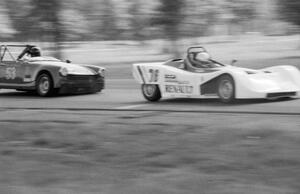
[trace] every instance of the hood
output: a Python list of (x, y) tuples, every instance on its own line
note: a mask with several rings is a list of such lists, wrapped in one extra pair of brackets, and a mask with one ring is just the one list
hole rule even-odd
[(295, 83), (291, 77), (281, 73), (281, 72), (272, 71), (267, 69), (263, 69), (257, 70), (246, 68), (232, 66), (224, 67), (229, 69), (228, 70), (236, 75), (235, 79), (239, 79), (238, 83), (243, 83), (243, 87), (246, 87), (254, 91), (259, 92), (276, 92), (295, 91), (299, 91), (299, 86)]
[(31, 63), (48, 66), (55, 66), (59, 67), (64, 68), (67, 70), (68, 74), (77, 75), (93, 75), (97, 74), (97, 72), (91, 68), (89, 68), (86, 66), (82, 64), (67, 63), (59, 60), (52, 57), (35, 57), (28, 61)]
[(264, 71), (260, 70), (258, 70), (252, 69), (240, 67), (228, 65), (224, 67), (221, 68), (225, 68), (232, 71), (240, 72), (244, 72), (248, 74), (252, 74), (261, 73), (259, 72), (264, 73)]

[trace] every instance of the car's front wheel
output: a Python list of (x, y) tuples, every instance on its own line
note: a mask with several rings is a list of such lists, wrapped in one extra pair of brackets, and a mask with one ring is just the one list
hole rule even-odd
[(51, 77), (48, 73), (42, 73), (37, 77), (36, 86), (36, 90), (39, 95), (44, 97), (45, 96), (50, 96), (54, 94), (53, 81)]
[(220, 77), (218, 83), (218, 95), (221, 101), (225, 103), (229, 103), (234, 101), (235, 99), (235, 86), (234, 81), (232, 77), (228, 75), (224, 75)]
[(143, 84), (142, 87), (142, 92), (144, 97), (149, 101), (158, 101), (161, 97), (161, 93), (159, 89), (158, 85), (152, 84)]

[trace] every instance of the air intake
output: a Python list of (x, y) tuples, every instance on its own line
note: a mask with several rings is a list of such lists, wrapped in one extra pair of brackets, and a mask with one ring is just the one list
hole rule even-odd
[(277, 93), (269, 93), (267, 94), (267, 98), (273, 98), (288, 97), (295, 96), (296, 94), (296, 92), (279, 92)]

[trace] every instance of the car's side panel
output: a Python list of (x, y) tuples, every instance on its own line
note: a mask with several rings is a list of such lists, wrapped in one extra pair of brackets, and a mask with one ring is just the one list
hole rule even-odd
[(163, 72), (161, 85), (162, 91), (162, 96), (165, 97), (200, 97), (199, 87), (200, 77), (190, 72), (184, 70), (169, 66), (163, 66), (161, 67), (165, 70)]
[[(66, 66), (66, 64), (61, 62), (33, 62), (32, 65), (37, 65), (33, 72), (32, 76), (34, 79), (35, 80), (40, 72), (48, 72), (51, 76), (53, 80), (54, 88), (60, 88), (62, 83), (61, 84), (63, 78), (60, 74), (59, 72), (61, 68)], [(75, 74), (78, 75), (93, 75), (97, 73), (97, 69), (99, 72), (99, 69), (105, 69), (103, 68), (94, 66), (82, 65), (81, 65), (78, 71), (83, 71), (83, 73)], [(77, 67), (73, 64), (71, 64), (67, 66)], [(82, 68), (83, 66), (84, 68), (84, 69)]]
[(33, 78), (35, 83), (37, 76), (38, 78), (39, 73), (44, 72), (48, 72), (52, 78), (54, 86), (54, 88), (59, 88), (60, 86), (60, 82), (61, 76), (59, 75), (59, 71), (60, 67), (51, 65), (40, 65), (36, 67), (33, 72), (31, 76), (32, 76), (32, 80)]
[(276, 66), (263, 69), (265, 71), (273, 72), (277, 72), (286, 80), (288, 80), (292, 82), (299, 87), (300, 87), (300, 71), (296, 67), (287, 65), (284, 65), (280, 66)]
[(22, 82), (22, 78), (20, 76), (20, 71), (18, 68), (18, 66), (15, 61), (2, 61), (1, 64), (0, 81), (0, 85), (12, 85), (17, 84)]
[(300, 73), (298, 69), (294, 67), (290, 66), (286, 66), (286, 69), (279, 66), (277, 67), (272, 67), (260, 70), (255, 71), (255, 73), (247, 73), (247, 69), (238, 68), (232, 67), (226, 69), (226, 72), (232, 76), (235, 82), (236, 92), (236, 98), (266, 98), (268, 93), (293, 92), (298, 92), (300, 89), (299, 81), (300, 83)]
[(25, 62), (21, 64), (18, 64), (16, 73), (18, 76), (18, 81), (6, 83), (2, 83), (1, 86), (4, 88), (28, 89), (35, 89), (35, 82), (37, 77), (40, 72), (48, 72), (51, 76), (53, 79), (55, 89), (56, 88), (60, 87), (60, 80), (61, 78), (58, 72), (59, 72), (59, 68), (60, 67), (48, 65), (50, 66), (45, 65), (41, 65), (37, 63), (31, 63)]
[(202, 84), (201, 83), (200, 90), (201, 95), (215, 95), (217, 94), (217, 90), (219, 78), (219, 77), (220, 76), (216, 77)]
[(26, 62), (23, 65), (23, 72), (24, 70), (23, 81), (25, 83), (32, 83), (34, 85), (35, 80), (36, 78), (35, 76), (38, 71), (40, 67), (41, 66), (37, 64), (33, 64)]
[(141, 84), (159, 84), (162, 78), (160, 77), (162, 74), (162, 70), (160, 67), (161, 63), (151, 63), (145, 64), (141, 63), (143, 64), (134, 64), (133, 67), (133, 77)]
[[(257, 81), (253, 75), (247, 75), (246, 73), (240, 72), (232, 72), (229, 74), (233, 77), (235, 84), (235, 98), (239, 99), (248, 98), (254, 99), (257, 98), (265, 98), (266, 96), (266, 94), (264, 90), (259, 91), (257, 87), (261, 87), (257, 85), (264, 85), (263, 81), (258, 80)], [(265, 89), (267, 87), (266, 85)]]
[(216, 92), (212, 93), (201, 93), (201, 85), (218, 76), (223, 72), (217, 70), (211, 71), (205, 71), (197, 73), (193, 72), (185, 71), (187, 70), (177, 68), (172, 66), (162, 65), (162, 63), (145, 63), (141, 64), (133, 64), (133, 76), (139, 83), (144, 84), (158, 84), (163, 97), (188, 97), (197, 98), (216, 97)]
[(7, 65), (1, 62), (0, 63), (0, 87), (4, 82), (5, 84), (6, 78), (6, 69)]

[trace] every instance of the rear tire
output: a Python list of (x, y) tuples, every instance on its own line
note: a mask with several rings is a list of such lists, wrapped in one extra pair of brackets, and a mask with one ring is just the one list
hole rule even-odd
[(37, 77), (36, 84), (36, 90), (38, 94), (39, 95), (43, 97), (54, 95), (55, 91), (55, 89), (53, 87), (53, 81), (51, 77), (48, 73), (42, 73)]
[(161, 97), (161, 93), (159, 88), (158, 85), (152, 84), (142, 84), (142, 91), (144, 98), (148, 100), (149, 101), (158, 101)]
[(218, 81), (218, 86), (217, 90), (220, 101), (224, 102), (225, 103), (230, 103), (234, 101), (235, 99), (235, 86), (233, 78), (229, 75), (224, 75), (220, 77)]

